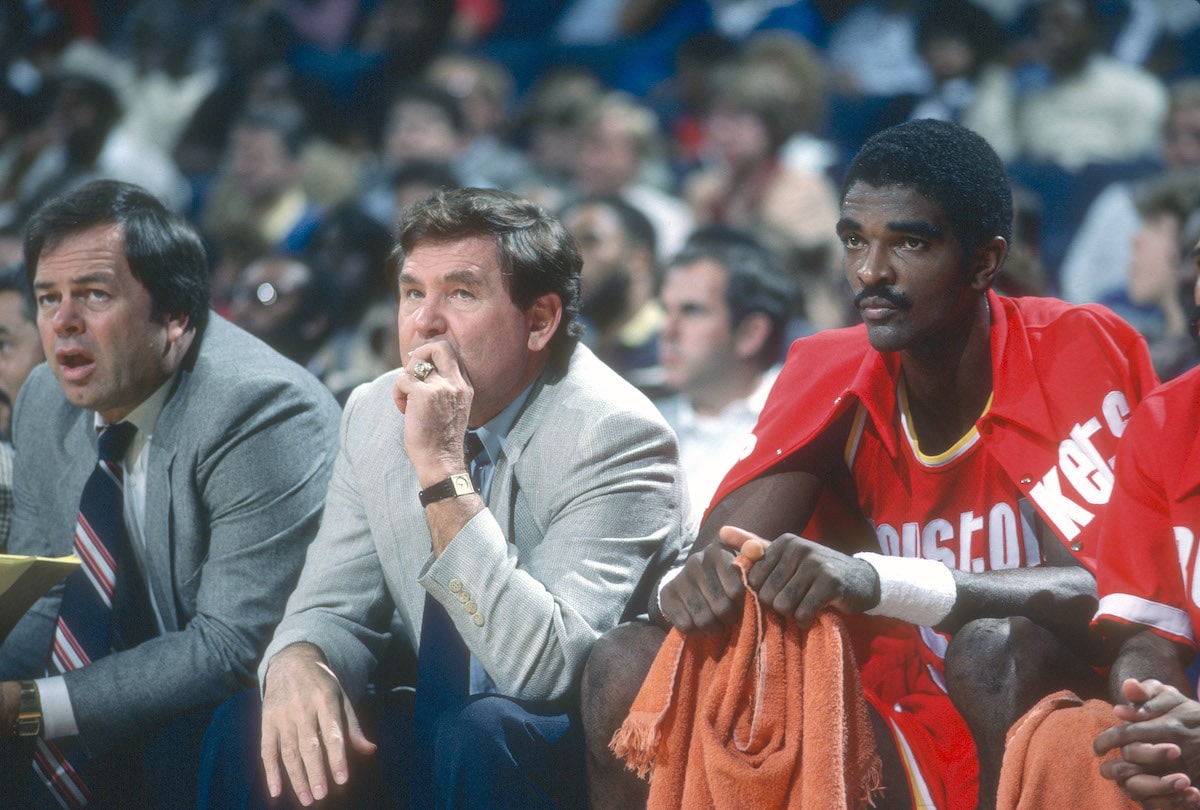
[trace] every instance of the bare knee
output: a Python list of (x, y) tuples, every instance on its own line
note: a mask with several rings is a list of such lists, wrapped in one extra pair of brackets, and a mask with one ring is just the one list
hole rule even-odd
[(986, 715), (1001, 724), (1014, 722), (1044, 696), (1064, 688), (1072, 689), (1086, 697), (1103, 687), (1102, 681), (1082, 657), (1067, 647), (1051, 631), (1024, 617), (1007, 617), (999, 619), (980, 619), (967, 624), (951, 640), (945, 659), (947, 690), (955, 704), (969, 721)]
[(585, 732), (591, 749), (593, 740), (606, 747), (609, 740), (627, 714), (665, 637), (665, 631), (647, 622), (627, 622), (605, 633), (594, 645), (584, 669), (582, 681), (581, 710)]

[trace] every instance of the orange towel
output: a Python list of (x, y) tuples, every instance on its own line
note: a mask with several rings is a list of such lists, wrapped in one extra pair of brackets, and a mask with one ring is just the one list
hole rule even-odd
[[(1138, 808), (1114, 782), (1101, 776), (1099, 770), (1100, 759), (1091, 749), (1092, 740), (1102, 731), (1119, 723), (1110, 705), (1100, 700), (1084, 701), (1068, 689), (1046, 697), (1026, 713), (1008, 732), (1000, 779), (997, 810), (1042, 810), (1046, 808), (1086, 808), (1090, 810), (1129, 810)], [(1114, 750), (1105, 759), (1118, 756)]]
[[(881, 787), (881, 769), (857, 668), (841, 619), (831, 611), (823, 611), (803, 638), (791, 621), (761, 610), (756, 596), (748, 588), (742, 622), (725, 637), (685, 637), (673, 629), (668, 635), (625, 722), (614, 736), (610, 748), (632, 769), (650, 780), (649, 808), (732, 808), (759, 807), (862, 808)], [(744, 578), (749, 562), (739, 556)]]

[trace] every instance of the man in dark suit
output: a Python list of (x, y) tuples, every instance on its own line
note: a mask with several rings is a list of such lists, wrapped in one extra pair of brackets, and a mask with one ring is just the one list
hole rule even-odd
[[(47, 203), (26, 227), (24, 248), (47, 364), (35, 370), (21, 390), (14, 415), (15, 510), (10, 552), (43, 555), (87, 554), (75, 526), (86, 525), (81, 495), (96, 466), (98, 430), (130, 422), (132, 441), (108, 468), (124, 488), (117, 533), (123, 532), (111, 596), (113, 636), (73, 666), (62, 664), (73, 581), (37, 602), (0, 647), (0, 728), (14, 731), (0, 746), (10, 760), (29, 760), (30, 742), (43, 771), (58, 754), (71, 763), (56, 785), (98, 806), (160, 806), (185, 800), (195, 789), (199, 748), (214, 707), (253, 683), (255, 667), (297, 577), (307, 545), (316, 531), (336, 446), (339, 411), (331, 395), (308, 373), (208, 310), (207, 265), (198, 235), (142, 188), (113, 181), (97, 181)], [(6, 774), (3, 792), (18, 802), (42, 780)]]

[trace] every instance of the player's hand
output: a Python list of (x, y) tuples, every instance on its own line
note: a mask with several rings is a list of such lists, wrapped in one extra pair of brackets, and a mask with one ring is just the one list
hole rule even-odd
[(873, 607), (878, 599), (878, 576), (870, 564), (820, 544), (792, 534), (785, 534), (769, 542), (751, 533), (731, 526), (721, 528), (720, 535), (723, 543), (740, 548), (752, 542), (765, 547), (762, 558), (754, 563), (747, 574), (747, 583), (758, 595), (761, 603), (780, 614), (794, 618), (802, 629), (807, 628), (821, 609), (831, 607), (845, 613), (858, 613)]
[(302, 643), (286, 647), (270, 659), (265, 681), (260, 752), (270, 796), (277, 799), (284, 791), (280, 762), (300, 803), (306, 806), (329, 795), (329, 774), (336, 785), (345, 784), (349, 777), (346, 742), (360, 754), (372, 754), (377, 747), (364, 736), (348, 699), (317, 647)]
[(1097, 756), (1120, 748), (1120, 758), (1101, 763), (1100, 771), (1103, 776), (1117, 782), (1130, 797), (1147, 808), (1200, 808), (1200, 790), (1193, 783), (1194, 777), (1200, 776), (1200, 703), (1184, 696), (1177, 689), (1152, 679), (1145, 680), (1127, 679), (1122, 685), (1122, 693), (1128, 703), (1115, 705), (1114, 714), (1125, 723), (1103, 731), (1092, 743)]
[(735, 550), (714, 541), (689, 557), (680, 573), (661, 590), (659, 600), (661, 611), (666, 619), (683, 634), (707, 634), (720, 632), (737, 621), (741, 615), (740, 605), (744, 596), (744, 588), (741, 570), (734, 565)]

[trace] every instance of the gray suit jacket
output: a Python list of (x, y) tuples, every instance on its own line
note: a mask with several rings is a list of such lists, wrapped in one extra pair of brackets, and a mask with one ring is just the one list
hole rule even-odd
[[(92, 755), (188, 710), (216, 703), (252, 682), (259, 656), (295, 583), (307, 545), (315, 534), (334, 457), (339, 410), (330, 393), (313, 376), (213, 313), (204, 334), (192, 346), (149, 442), (145, 524), (147, 577), (168, 632), (134, 648), (108, 656), (65, 676), (81, 739)], [(46, 364), (35, 370), (21, 389), (14, 417), (15, 509), (10, 552), (54, 556), (72, 553), (74, 525), (80, 494), (97, 455), (93, 413), (70, 405)], [(45, 673), (62, 588), (37, 603), (0, 647), (0, 678), (35, 677)]]
[(650, 585), (690, 540), (687, 499), (674, 436), (650, 401), (583, 347), (576, 348), (565, 376), (548, 371), (535, 385), (495, 461), (487, 509), (476, 515), (435, 560), (414, 469), (403, 451), (404, 418), (392, 403), (393, 372), (355, 390), (343, 414), (340, 449), (319, 535), (310, 548), (301, 578), (259, 670), (265, 672), (270, 656), (291, 642), (308, 641), (321, 648), (353, 700), (362, 694), (381, 655), (395, 607), (410, 645), (417, 648), (426, 590), (446, 606), (466, 644), (503, 694), (540, 701), (574, 695), (585, 658), (597, 637), (625, 617), (642, 612)]

